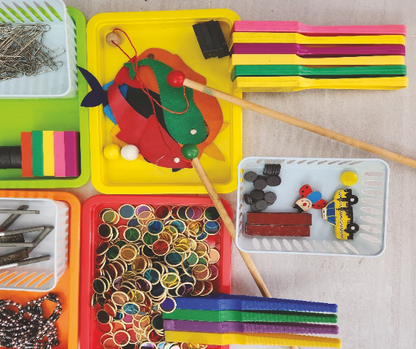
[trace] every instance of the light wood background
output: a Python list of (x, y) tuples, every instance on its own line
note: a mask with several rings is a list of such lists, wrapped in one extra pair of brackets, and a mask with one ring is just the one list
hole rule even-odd
[[(247, 93), (243, 96), (248, 100), (329, 129), (416, 159), (416, 90), (415, 85), (416, 39), (416, 0), (349, 0), (290, 0), (104, 0), (66, 0), (66, 5), (78, 8), (88, 19), (101, 12), (172, 10), (181, 9), (229, 8), (237, 12), (242, 20), (274, 20), (297, 21), (312, 25), (353, 25), (406, 24), (408, 31), (406, 43), (409, 87), (399, 91), (346, 91), (316, 90), (286, 93)], [(340, 335), (345, 349), (371, 349), (412, 348), (416, 346), (416, 304), (415, 297), (416, 275), (416, 225), (414, 220), (416, 201), (416, 170), (388, 161), (390, 168), (390, 187), (388, 215), (387, 250), (378, 258), (363, 258), (259, 254), (251, 255), (274, 297), (333, 302), (339, 304), (339, 317)], [(249, 111), (243, 111), (243, 156), (287, 157), (373, 158), (371, 154), (276, 121)], [(235, 294), (260, 295), (234, 246), (232, 269), (232, 289)], [(98, 193), (90, 184), (83, 188), (72, 190), (83, 200)], [(235, 207), (237, 194), (222, 195)]]

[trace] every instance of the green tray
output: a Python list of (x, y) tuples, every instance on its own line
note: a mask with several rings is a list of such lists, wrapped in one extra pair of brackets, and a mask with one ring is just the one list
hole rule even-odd
[[(76, 97), (64, 99), (2, 99), (1, 103), (0, 146), (20, 146), (20, 134), (24, 131), (42, 130), (65, 131), (80, 131), (80, 176), (76, 178), (62, 178), (22, 177), (21, 169), (0, 169), (0, 188), (75, 188), (86, 184), (90, 176), (89, 128), (88, 109), (80, 107), (80, 102), (88, 91), (87, 84), (82, 75), (78, 72), (78, 92)], [(77, 50), (77, 65), (87, 67), (86, 48), (86, 20), (82, 13), (75, 8), (67, 7), (70, 16), (74, 21), (76, 26)]]

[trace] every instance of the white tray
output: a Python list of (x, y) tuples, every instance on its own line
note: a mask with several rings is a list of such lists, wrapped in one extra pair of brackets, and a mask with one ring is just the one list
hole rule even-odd
[[(36, 1), (32, 0), (15, 0), (11, 1), (0, 2), (0, 8), (9, 16), (0, 15), (6, 23), (18, 25), (21, 24), (34, 24), (42, 23), (50, 26), (50, 30), (44, 34), (43, 40), (43, 44), (52, 50), (65, 50), (63, 54), (54, 60), (62, 62), (62, 66), (55, 71), (48, 72), (32, 77), (24, 76), (0, 82), (0, 98), (70, 98), (75, 96), (77, 92), (76, 44), (75, 37), (75, 26), (68, 14), (63, 0), (40, 0)], [(29, 10), (28, 6), (38, 15), (36, 16)], [(60, 20), (54, 13), (58, 13)], [(24, 11), (25, 15), (20, 12)]]
[[(389, 167), (386, 162), (376, 159), (340, 159), (308, 158), (271, 158), (249, 157), (241, 161), (238, 168), (239, 182), (237, 205), (237, 235), (236, 242), (239, 249), (252, 253), (258, 252), (333, 255), (344, 255), (366, 257), (378, 256), (384, 251), (386, 243), (386, 227)], [(292, 206), (299, 197), (299, 189), (305, 184), (309, 184), (313, 190), (319, 190), (322, 194), (322, 198), (328, 202), (332, 201), (335, 191), (347, 188), (340, 182), (340, 177), (343, 172), (349, 170), (358, 173), (358, 181), (355, 185), (350, 187), (352, 191), (359, 199), (358, 203), (353, 206), (354, 220), (359, 226), (359, 231), (355, 233), (353, 240), (340, 240), (335, 237), (333, 226), (322, 219), (321, 210), (312, 209), (308, 211), (312, 216), (312, 224), (310, 228), (310, 237), (255, 237), (245, 235), (246, 213), (251, 211), (250, 206), (244, 202), (243, 195), (254, 189), (253, 183), (245, 181), (243, 177), (247, 171), (253, 171), (261, 175), (265, 164), (281, 164), (280, 176), (282, 181), (278, 187), (266, 187), (265, 191), (274, 191), (277, 195), (277, 201), (262, 212), (298, 212)]]
[[(0, 198), (0, 208), (5, 209), (15, 209), (22, 205), (28, 205), (30, 210), (39, 210), (40, 214), (30, 214), (22, 215), (12, 224), (8, 230), (46, 225), (50, 225), (55, 227), (42, 242), (30, 253), (29, 258), (50, 255), (50, 260), (38, 263), (32, 264), (6, 269), (0, 270), (0, 290), (33, 291), (46, 292), (52, 290), (66, 269), (68, 261), (68, 249), (69, 209), (67, 203), (48, 199), (20, 198)], [(0, 247), (0, 254), (2, 255), (14, 252), (23, 248)], [(33, 241), (38, 233), (25, 233), (25, 241)], [(0, 214), (0, 224), (9, 217), (9, 214)]]

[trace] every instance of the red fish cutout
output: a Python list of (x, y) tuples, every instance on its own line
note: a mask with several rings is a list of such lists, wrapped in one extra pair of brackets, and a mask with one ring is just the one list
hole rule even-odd
[[(136, 71), (139, 79), (131, 79), (128, 68), (123, 66), (118, 73), (108, 91), (108, 99), (110, 107), (121, 131), (116, 136), (123, 142), (136, 145), (146, 160), (159, 166), (171, 168), (192, 168), (190, 162), (181, 156), (181, 145), (175, 142), (159, 123), (155, 115), (145, 118), (132, 108), (121, 94), (118, 87), (125, 84), (134, 88), (143, 88), (143, 83), (148, 90), (159, 93), (158, 84), (151, 68), (147, 66), (139, 66)], [(222, 111), (216, 98), (194, 90), (193, 100), (202, 114), (208, 130), (208, 135), (204, 141), (197, 145), (201, 156), (205, 147), (212, 143), (221, 129), (223, 122)], [(142, 59), (151, 57), (168, 65), (173, 69), (182, 71), (189, 78), (198, 82), (205, 84), (207, 80), (187, 66), (180, 57), (164, 50), (155, 48), (144, 51), (137, 59), (133, 58), (132, 63)]]

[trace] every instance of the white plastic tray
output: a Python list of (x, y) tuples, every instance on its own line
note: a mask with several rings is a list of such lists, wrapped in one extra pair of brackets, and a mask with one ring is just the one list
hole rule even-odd
[[(386, 162), (376, 159), (340, 159), (308, 158), (271, 158), (249, 157), (243, 159), (239, 165), (239, 183), (237, 203), (237, 245), (241, 250), (252, 253), (260, 252), (332, 255), (344, 255), (366, 257), (378, 256), (384, 251), (386, 243), (386, 228), (389, 168)], [(277, 201), (262, 212), (298, 212), (292, 206), (299, 197), (299, 189), (305, 184), (309, 184), (313, 190), (319, 190), (322, 194), (322, 198), (328, 202), (332, 201), (335, 190), (348, 188), (340, 182), (340, 177), (343, 172), (349, 170), (358, 173), (358, 181), (355, 185), (350, 187), (359, 200), (353, 207), (354, 217), (354, 222), (359, 225), (359, 231), (355, 233), (353, 240), (340, 240), (335, 237), (333, 226), (322, 219), (321, 210), (312, 209), (308, 211), (312, 216), (312, 225), (310, 229), (310, 237), (255, 237), (245, 235), (246, 213), (251, 211), (250, 206), (244, 202), (243, 195), (254, 189), (253, 183), (245, 181), (243, 177), (247, 171), (253, 171), (261, 175), (265, 164), (281, 164), (280, 176), (282, 181), (278, 187), (267, 187), (264, 191), (274, 191), (277, 195)]]
[[(10, 226), (9, 230), (21, 228), (26, 228), (35, 226), (48, 225), (54, 226), (54, 230), (50, 232), (46, 238), (30, 253), (29, 258), (45, 255), (51, 255), (50, 260), (38, 263), (7, 269), (0, 270), (0, 289), (22, 291), (41, 291), (43, 292), (52, 290), (66, 269), (68, 260), (68, 217), (69, 211), (68, 206), (65, 202), (46, 199), (31, 199), (20, 198), (16, 199), (6, 198), (0, 198), (0, 209), (16, 209), (22, 205), (28, 205), (30, 210), (39, 210), (40, 214), (28, 214), (22, 215)], [(2, 255), (20, 250), (21, 248), (11, 248), (0, 247), (0, 254)], [(34, 240), (38, 233), (24, 233), (25, 240), (29, 242)], [(0, 224), (9, 217), (9, 214), (0, 214)]]
[[(52, 28), (43, 36), (43, 44), (52, 50), (62, 49), (66, 52), (55, 59), (63, 63), (61, 67), (55, 71), (48, 72), (32, 77), (24, 76), (0, 82), (0, 98), (70, 98), (75, 96), (77, 91), (76, 49), (75, 34), (75, 26), (68, 14), (64, 2), (60, 0), (40, 0), (36, 1), (32, 0), (15, 0), (0, 3), (0, 9), (8, 15), (0, 14), (1, 18), (7, 23), (16, 25), (21, 24), (31, 24), (40, 23), (47, 24)], [(29, 10), (28, 6), (38, 15), (36, 16)], [(54, 10), (59, 15), (60, 19), (54, 14)]]

